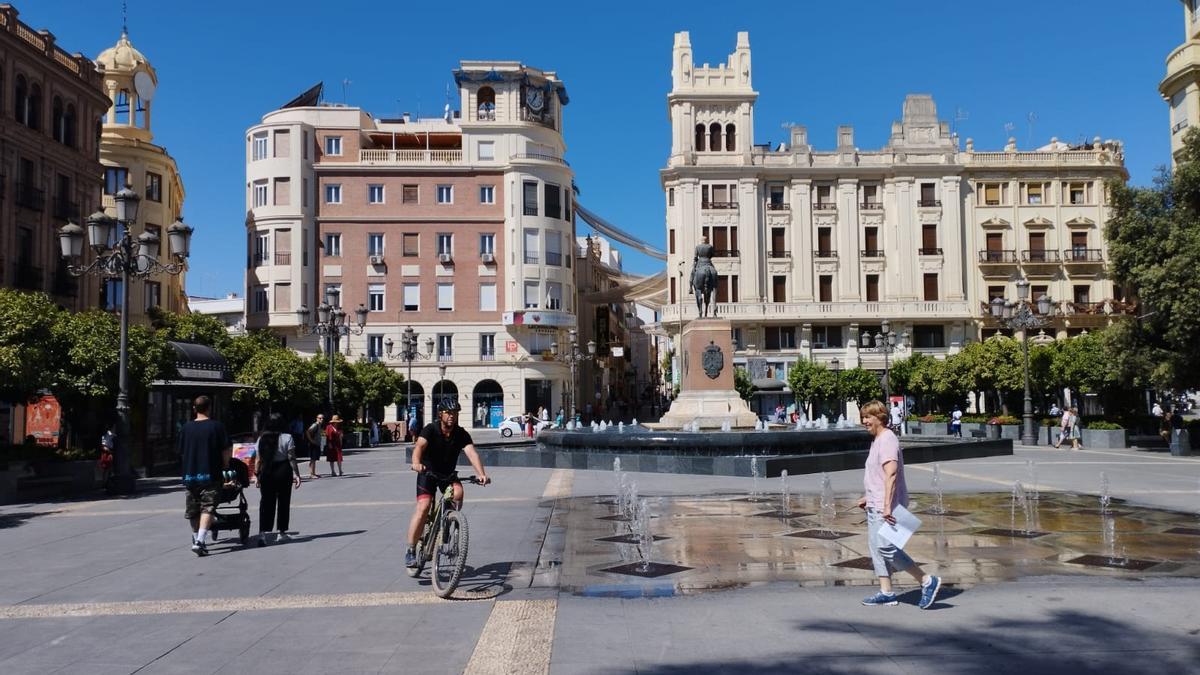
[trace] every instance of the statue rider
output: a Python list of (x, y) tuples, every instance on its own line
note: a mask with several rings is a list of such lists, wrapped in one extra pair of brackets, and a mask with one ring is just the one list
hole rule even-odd
[(694, 264), (690, 284), (692, 289), (695, 294), (699, 316), (703, 318), (708, 316), (710, 308), (714, 311), (711, 315), (715, 316), (715, 308), (711, 308), (711, 298), (717, 284), (717, 271), (711, 260), (714, 254), (714, 247), (708, 243), (708, 237), (702, 237), (701, 243), (695, 247)]

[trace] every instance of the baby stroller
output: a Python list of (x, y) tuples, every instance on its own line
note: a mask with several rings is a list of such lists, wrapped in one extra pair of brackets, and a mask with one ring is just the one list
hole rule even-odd
[[(241, 545), (247, 545), (250, 536), (251, 520), (248, 511), (248, 503), (244, 495), (244, 489), (250, 485), (249, 469), (244, 462), (236, 458), (231, 458), (229, 464), (229, 470), (234, 472), (234, 486), (222, 486), (219, 490), (219, 496), (213, 523), (210, 533), (215, 543), (221, 530), (238, 531)], [(232, 509), (222, 512), (221, 505), (234, 503), (236, 501), (236, 512)]]

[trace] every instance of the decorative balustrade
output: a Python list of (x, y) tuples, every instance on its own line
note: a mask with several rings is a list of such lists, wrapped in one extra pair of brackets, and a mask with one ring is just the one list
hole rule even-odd
[(360, 164), (377, 165), (450, 165), (463, 163), (462, 149), (440, 149), (420, 150), (404, 149), (400, 150), (378, 149), (360, 149), (359, 154), (359, 160)]
[[(745, 320), (844, 320), (859, 320), (866, 316), (886, 316), (928, 319), (952, 319), (973, 316), (969, 303), (962, 301), (882, 301), (878, 302), (811, 302), (789, 303), (715, 303), (717, 317)], [(680, 304), (663, 307), (662, 322), (679, 321)], [(683, 305), (683, 320), (698, 318), (694, 303), (688, 302)]]
[(1015, 264), (1017, 261), (1016, 250), (981, 250), (979, 253), (979, 262), (982, 264)]
[(1104, 262), (1102, 249), (1094, 249), (1075, 248), (1062, 251), (1064, 262), (1069, 264), (1076, 263), (1100, 263)]

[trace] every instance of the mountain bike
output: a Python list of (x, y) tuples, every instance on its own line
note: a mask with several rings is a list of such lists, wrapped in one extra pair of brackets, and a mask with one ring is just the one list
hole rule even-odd
[[(464, 514), (455, 507), (452, 485), (446, 485), (439, 498), (430, 499), (430, 512), (415, 551), (417, 558), (417, 565), (406, 569), (410, 577), (419, 577), (426, 562), (431, 562), (431, 580), (435, 594), (442, 598), (450, 597), (458, 585), (465, 567), (468, 550), (469, 534), (467, 520)], [(475, 476), (457, 478), (457, 474), (442, 475), (427, 471), (426, 473), (440, 482), (451, 483), (455, 481), (480, 485), (485, 484)]]

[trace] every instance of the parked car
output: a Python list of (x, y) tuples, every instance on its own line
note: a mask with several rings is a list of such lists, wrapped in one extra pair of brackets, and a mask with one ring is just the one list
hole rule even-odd
[[(505, 419), (498, 427), (502, 436), (506, 438), (511, 437), (515, 434), (521, 435), (525, 433), (524, 417), (520, 416), (513, 416)], [(543, 429), (551, 426), (551, 423), (547, 421), (535, 420), (534, 430), (535, 434)]]

